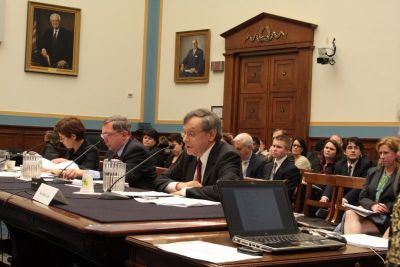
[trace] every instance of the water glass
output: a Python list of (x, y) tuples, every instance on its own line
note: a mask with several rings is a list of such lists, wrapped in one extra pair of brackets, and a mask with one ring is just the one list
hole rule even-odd
[[(115, 181), (116, 184), (110, 189), (113, 191), (124, 191), (125, 179), (126, 178), (121, 176), (126, 175), (125, 174), (126, 172), (126, 164), (121, 161), (117, 159), (110, 159), (112, 160), (105, 159), (103, 165), (103, 189), (105, 193)], [(121, 179), (117, 182), (116, 182), (119, 177), (123, 177)]]
[(23, 156), (23, 165), (21, 173), (22, 174), (22, 178), (29, 179), (36, 178), (40, 178), (42, 169), (42, 157), (39, 155), (35, 154), (35, 155), (30, 154), (26, 154), (24, 155)]
[(6, 162), (8, 158), (9, 160), (9, 153), (5, 150), (0, 150), (0, 171), (3, 171), (5, 168)]

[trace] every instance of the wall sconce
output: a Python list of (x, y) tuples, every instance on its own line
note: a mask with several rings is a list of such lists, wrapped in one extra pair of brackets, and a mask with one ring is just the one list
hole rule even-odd
[[(319, 56), (317, 58), (317, 63), (325, 65), (326, 64), (334, 65), (335, 63), (334, 57), (336, 53), (336, 51), (335, 38), (333, 38), (332, 45), (333, 48), (318, 48), (318, 52)], [(331, 51), (331, 53), (328, 53), (328, 51)]]

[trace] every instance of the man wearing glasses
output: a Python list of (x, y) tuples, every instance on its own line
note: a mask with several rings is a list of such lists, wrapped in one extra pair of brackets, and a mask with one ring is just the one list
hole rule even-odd
[(219, 201), (219, 198), (216, 184), (218, 180), (238, 180), (242, 177), (240, 157), (238, 153), (231, 145), (221, 142), (221, 122), (217, 115), (206, 109), (198, 109), (188, 113), (184, 118), (183, 135), (183, 140), (186, 148), (178, 162), (170, 169), (158, 177), (155, 181), (157, 190), (167, 192), (192, 198), (198, 198)]
[[(149, 155), (147, 151), (142, 144), (137, 139), (131, 138), (130, 126), (131, 126), (127, 118), (122, 116), (117, 115), (107, 118), (103, 123), (101, 136), (104, 140), (104, 142), (109, 149), (106, 154), (106, 158), (111, 159), (113, 158), (118, 159), (127, 164), (126, 172), (146, 159)], [(136, 187), (150, 190), (154, 190), (154, 186), (153, 182), (156, 177), (155, 167), (151, 160), (139, 167), (138, 169), (127, 175), (126, 180), (128, 182), (130, 187)], [(69, 170), (65, 172), (64, 177), (71, 179), (77, 177), (81, 177), (83, 174), (83, 170)], [(91, 170), (91, 174), (96, 178), (100, 178), (101, 174), (99, 171)]]

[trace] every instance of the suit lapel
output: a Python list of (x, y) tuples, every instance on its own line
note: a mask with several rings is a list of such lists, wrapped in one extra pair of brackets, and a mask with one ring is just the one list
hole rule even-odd
[(215, 163), (217, 159), (217, 152), (219, 151), (220, 143), (216, 142), (211, 150), (208, 158), (206, 167), (202, 181), (202, 184), (205, 185), (210, 176), (210, 175), (214, 169)]
[(282, 177), (282, 175), (286, 166), (288, 163), (288, 159), (286, 158), (279, 167), (274, 176), (274, 181), (276, 178), (277, 177)]

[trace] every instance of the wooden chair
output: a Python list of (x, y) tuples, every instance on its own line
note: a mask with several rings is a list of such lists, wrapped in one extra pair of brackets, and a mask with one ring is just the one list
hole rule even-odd
[(302, 212), (302, 196), (305, 189), (306, 184), (303, 178), (303, 174), (306, 172), (311, 172), (311, 170), (299, 169), (301, 175), (301, 179), (294, 193), (294, 201), (293, 208), (294, 212), (298, 213)]
[[(323, 228), (331, 230), (334, 228), (331, 222), (331, 220), (334, 214), (334, 206), (336, 202), (337, 190), (336, 183), (336, 179), (335, 175), (317, 174), (318, 173), (305, 172), (303, 175), (304, 182), (306, 183), (306, 191), (304, 201), (304, 206), (303, 210), (304, 218), (298, 218), (299, 223), (304, 225), (308, 225), (314, 227)], [(329, 202), (320, 202), (319, 199), (315, 200), (311, 199), (313, 185), (328, 185), (332, 186), (332, 194)], [(310, 207), (324, 208), (328, 210), (328, 213), (325, 219), (310, 217)]]
[(337, 196), (335, 205), (334, 214), (332, 219), (332, 223), (336, 224), (340, 222), (342, 214), (342, 212), (346, 210), (346, 209), (342, 204), (342, 198), (344, 197), (346, 188), (355, 189), (362, 189), (364, 184), (365, 184), (365, 178), (357, 177), (344, 176), (336, 175)]
[(156, 172), (157, 176), (161, 175), (163, 173), (168, 170), (168, 168), (158, 167), (156, 167)]

